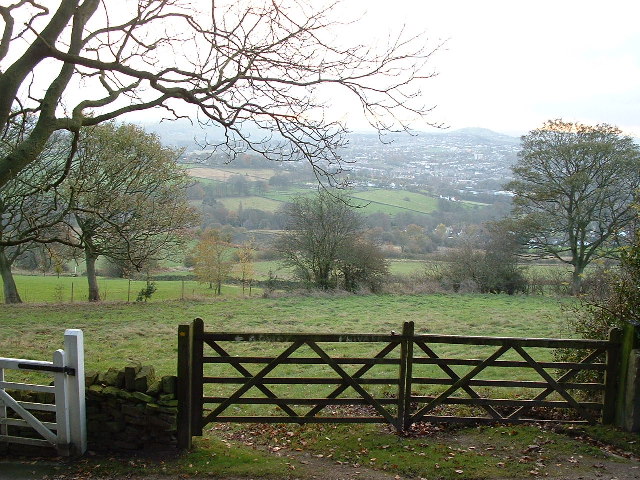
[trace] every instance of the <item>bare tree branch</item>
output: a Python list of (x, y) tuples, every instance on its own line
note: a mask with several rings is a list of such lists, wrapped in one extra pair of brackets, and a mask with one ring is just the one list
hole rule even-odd
[[(8, 120), (27, 115), (37, 118), (36, 124), (24, 141), (0, 158), (0, 187), (33, 161), (55, 130), (76, 130), (143, 110), (162, 108), (171, 118), (194, 117), (200, 124), (219, 126), (224, 140), (211, 146), (225, 149), (230, 158), (249, 150), (276, 161), (308, 161), (318, 176), (329, 178), (343, 167), (337, 151), (345, 144), (346, 125), (331, 118), (329, 100), (335, 91), (343, 91), (356, 100), (369, 123), (380, 131), (410, 131), (410, 120), (425, 119), (432, 109), (422, 105), (420, 85), (435, 75), (425, 70), (438, 46), (428, 49), (422, 36), (411, 37), (400, 31), (382, 50), (365, 45), (339, 46), (327, 33), (341, 24), (331, 15), (332, 5), (315, 9), (310, 0), (276, 0), (262, 4), (232, 0), (211, 2), (208, 12), (197, 11), (199, 3), (186, 0), (141, 0), (116, 3), (99, 0), (59, 0), (57, 8), (51, 11), (33, 1), (22, 1), (0, 10), (4, 25), (0, 49), (0, 127), (5, 132)], [(21, 38), (30, 42), (24, 52), (16, 51), (10, 37), (21, 21)], [(46, 65), (48, 78), (43, 77), (40, 65)], [(190, 111), (178, 106), (179, 102), (191, 106)]]

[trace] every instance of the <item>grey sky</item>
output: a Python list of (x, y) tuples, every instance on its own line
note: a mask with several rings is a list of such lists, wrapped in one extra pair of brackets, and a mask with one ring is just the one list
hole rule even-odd
[(354, 13), (367, 12), (356, 32), (365, 38), (383, 34), (404, 25), (409, 32), (426, 31), (428, 38), (435, 40), (449, 38), (446, 47), (435, 56), (432, 66), (440, 75), (425, 84), (425, 102), (438, 105), (431, 119), (445, 122), (453, 128), (472, 126), (484, 127), (508, 133), (522, 133), (539, 126), (547, 119), (560, 117), (585, 123), (608, 123), (617, 125), (628, 133), (640, 135), (640, 2), (615, 0), (608, 1), (546, 0), (530, 1), (508, 0), (346, 0), (341, 8)]

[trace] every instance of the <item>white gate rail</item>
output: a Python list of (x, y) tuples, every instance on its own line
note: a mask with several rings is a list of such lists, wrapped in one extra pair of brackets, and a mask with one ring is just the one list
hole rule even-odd
[[(86, 411), (85, 404), (83, 331), (76, 329), (66, 329), (64, 336), (64, 350), (54, 351), (52, 362), (0, 357), (0, 442), (15, 443), (40, 446), (54, 446), (60, 455), (82, 455), (86, 450)], [(39, 371), (51, 373), (54, 378), (53, 386), (29, 384), (5, 381), (5, 369)], [(5, 389), (53, 393), (55, 397), (55, 404), (17, 401), (7, 393)], [(31, 427), (43, 438), (28, 438), (11, 434), (9, 426)], [(30, 411), (55, 412), (55, 422), (43, 422), (36, 418)], [(8, 418), (8, 410), (13, 411), (20, 418)]]

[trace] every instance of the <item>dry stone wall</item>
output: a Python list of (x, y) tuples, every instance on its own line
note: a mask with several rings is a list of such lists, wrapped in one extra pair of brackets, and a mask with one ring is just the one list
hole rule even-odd
[(152, 450), (176, 447), (177, 417), (177, 378), (173, 376), (156, 377), (153, 366), (130, 365), (120, 370), (112, 368), (105, 372), (92, 372), (86, 374), (86, 393), (88, 448), (95, 451), (108, 450)]
[[(86, 373), (86, 404), (88, 449), (95, 452), (117, 450), (123, 451), (154, 450), (164, 450), (177, 448), (177, 377), (173, 376), (156, 377), (153, 366), (130, 365), (122, 369), (111, 368), (105, 372)], [(53, 404), (55, 400), (53, 393), (7, 390), (12, 397), (20, 401)], [(10, 434), (30, 438), (42, 438), (33, 429), (26, 427), (9, 426)], [(55, 412), (33, 412), (41, 421), (55, 421)], [(0, 444), (0, 456), (6, 449), (6, 444)], [(9, 408), (9, 416), (15, 416)]]

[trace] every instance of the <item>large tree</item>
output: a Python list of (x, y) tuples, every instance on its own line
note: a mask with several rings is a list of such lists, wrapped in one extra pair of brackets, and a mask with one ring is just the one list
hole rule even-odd
[(102, 256), (140, 268), (151, 259), (161, 258), (174, 247), (183, 243), (186, 229), (195, 226), (197, 215), (186, 199), (186, 190), (189, 180), (187, 174), (176, 162), (179, 152), (162, 146), (158, 138), (133, 125), (105, 124), (83, 130), (76, 156), (77, 162), (66, 181), (71, 201), (68, 223), (69, 235), (64, 241), (83, 250), (89, 286), (89, 301), (100, 300), (95, 268), (97, 257)]
[(529, 244), (543, 254), (552, 256), (572, 266), (572, 290), (574, 294), (580, 292), (581, 278), (586, 266), (596, 258), (612, 254), (617, 242), (624, 239), (625, 229), (634, 219), (637, 213), (633, 205), (640, 183), (640, 151), (633, 139), (625, 135), (616, 127), (604, 124), (592, 126), (552, 119), (539, 128), (522, 137), (522, 146), (517, 163), (513, 169), (515, 179), (504, 187), (515, 193), (514, 214), (529, 237)]
[[(64, 155), (68, 146), (63, 136), (58, 135), (50, 140), (42, 153), (17, 176), (0, 188), (0, 275), (3, 280), (4, 303), (22, 303), (12, 273), (12, 266), (16, 260), (34, 248), (51, 242), (52, 238), (58, 237), (60, 223), (68, 211), (68, 199), (61, 195), (58, 188), (64, 173)], [(25, 132), (13, 127), (0, 140), (0, 155), (12, 149), (23, 137)]]
[[(421, 81), (434, 75), (422, 71), (431, 54), (421, 37), (396, 36), (383, 48), (375, 49), (366, 43), (347, 46), (336, 40), (337, 28), (350, 28), (331, 17), (332, 3), (318, 5), (310, 0), (277, 0), (266, 2), (227, 0), (204, 2), (192, 0), (60, 0), (54, 1), (20, 0), (0, 6), (0, 136), (11, 122), (35, 120), (35, 126), (16, 148), (0, 157), (0, 187), (35, 160), (54, 131), (68, 130), (77, 138), (82, 127), (96, 125), (128, 113), (158, 108), (169, 118), (190, 117), (221, 128), (221, 143), (231, 156), (251, 150), (273, 160), (308, 160), (318, 174), (330, 174), (340, 169), (339, 148), (344, 145), (345, 125), (329, 118), (326, 100), (341, 90), (357, 100), (370, 123), (380, 130), (401, 130), (408, 126), (407, 119), (423, 118), (430, 110), (422, 105), (419, 93)], [(188, 111), (181, 104), (194, 107)]]

